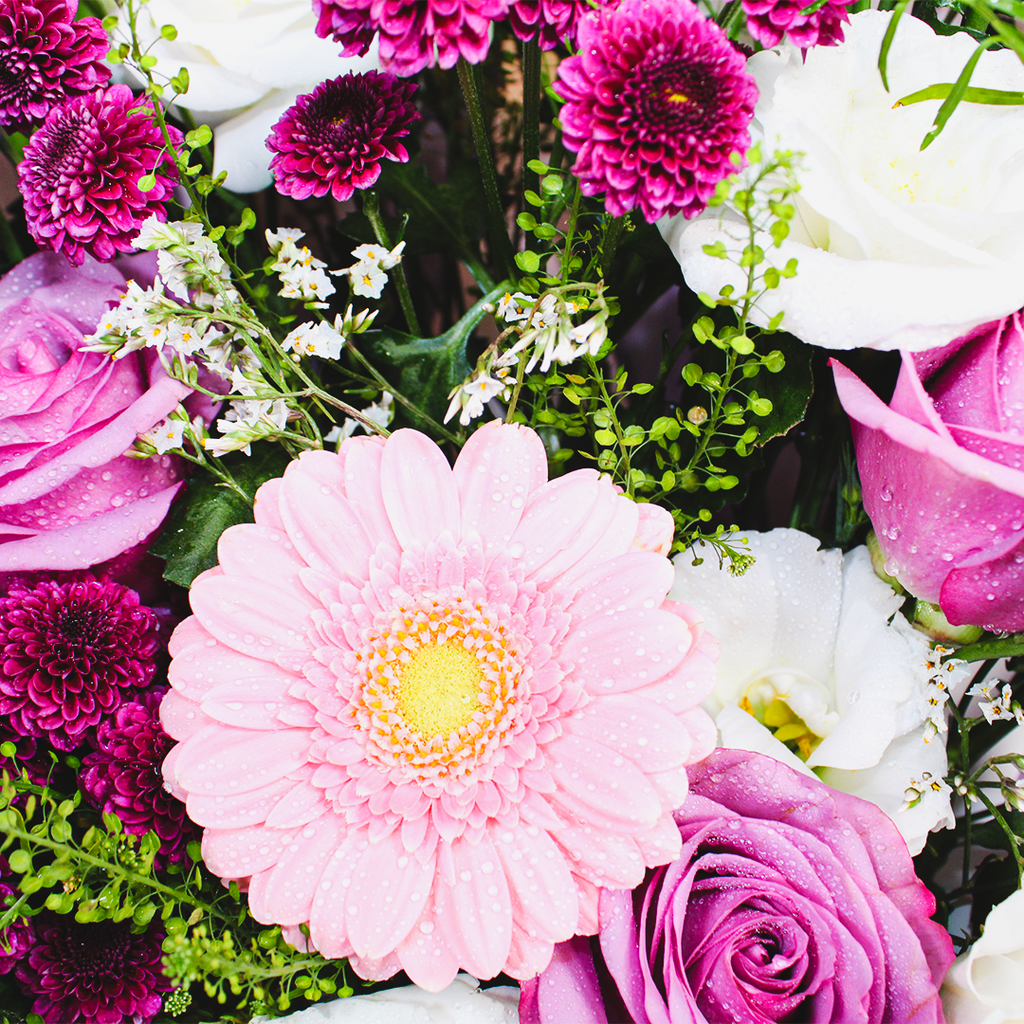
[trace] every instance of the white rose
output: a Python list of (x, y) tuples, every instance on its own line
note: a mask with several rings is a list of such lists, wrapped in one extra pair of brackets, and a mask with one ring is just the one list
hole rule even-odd
[[(447, 988), (435, 994), (412, 985), (391, 989), (368, 995), (351, 997), (305, 1009), (282, 1018), (275, 1018), (275, 1024), (424, 1024), (518, 1024), (519, 989), (509, 987), (498, 987), (482, 990), (476, 980), (465, 974), (461, 974)], [(256, 1017), (251, 1024), (270, 1024), (270, 1018)]]
[[(890, 92), (883, 89), (876, 61), (891, 14), (866, 10), (852, 16), (844, 45), (809, 49), (805, 62), (791, 54), (762, 51), (747, 62), (762, 94), (754, 115), (764, 133), (766, 156), (779, 148), (805, 153), (798, 175), (801, 187), (789, 238), (776, 250), (764, 235), (759, 242), (777, 267), (796, 257), (798, 274), (764, 296), (754, 322), (762, 323), (784, 309), (783, 327), (806, 342), (834, 349), (864, 347), (918, 351), (941, 345), (983, 323), (1008, 315), (1024, 304), (1024, 107), (961, 104), (936, 140), (923, 152), (919, 148), (937, 113), (938, 99), (893, 109), (896, 100), (935, 83), (954, 82), (977, 45), (968, 35), (940, 36), (915, 17), (901, 19), (888, 58)], [(702, 248), (724, 234), (745, 244), (737, 214), (718, 210), (688, 222), (677, 216), (659, 224), (692, 289), (716, 295), (724, 283), (746, 288), (735, 265), (706, 255)], [(971, 85), (1017, 91), (1024, 89), (1024, 68), (1011, 50), (983, 54)]]
[[(689, 551), (676, 556), (676, 581), (668, 596), (699, 608), (709, 632), (719, 641), (718, 681), (704, 708), (716, 718), (722, 746), (765, 753), (806, 774), (815, 774), (831, 786), (875, 803), (894, 820), (913, 855), (922, 850), (928, 831), (953, 824), (948, 786), (932, 789), (927, 780), (941, 781), (947, 770), (945, 738), (927, 723), (934, 693), (929, 642), (897, 613), (902, 599), (874, 574), (866, 547), (857, 548), (845, 556), (838, 550), (820, 551), (816, 539), (799, 531), (778, 529), (767, 533), (743, 532), (757, 561), (742, 577), (732, 577), (710, 555), (697, 567)], [(787, 731), (802, 747), (803, 760), (775, 735), (786, 736), (777, 723), (787, 710), (795, 721)], [(924, 792), (916, 806), (903, 809), (906, 791), (916, 782)], [(959, 671), (945, 674), (946, 686), (954, 682)]]
[[(138, 13), (137, 30), (144, 48), (152, 43), (150, 54), (157, 58), (158, 81), (187, 69), (191, 85), (179, 105), (193, 111), (198, 121), (218, 125), (215, 131), (215, 173), (228, 170), (227, 187), (238, 192), (258, 191), (271, 183), (270, 153), (264, 145), (272, 127), (299, 94), (311, 92), (320, 81), (377, 68), (376, 46), (362, 58), (341, 59), (339, 44), (315, 36), (316, 19), (307, 0), (148, 0)], [(179, 33), (173, 43), (160, 38), (160, 26), (172, 24)], [(120, 31), (125, 32), (125, 13)]]
[(1002, 903), (992, 908), (986, 920), (983, 934), (971, 948), (954, 962), (942, 987), (941, 994), (947, 1024), (1024, 1024), (1024, 890), (1018, 890)]

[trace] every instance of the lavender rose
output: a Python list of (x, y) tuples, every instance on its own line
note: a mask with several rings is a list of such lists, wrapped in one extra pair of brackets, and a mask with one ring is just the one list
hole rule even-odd
[(886, 570), (917, 597), (939, 605), (951, 623), (990, 626), (1001, 631), (1024, 630), (1024, 324), (1020, 313), (989, 323), (939, 349), (903, 356), (903, 367), (888, 407), (843, 365), (833, 362), (838, 395), (852, 422), (865, 505), (886, 558)]
[(634, 893), (601, 891), (598, 940), (576, 938), (559, 946), (547, 971), (522, 989), (520, 1024), (604, 1024), (628, 1020), (640, 1024), (702, 1024), (739, 1021), (761, 1024), (777, 1021), (921, 1024), (943, 1021), (938, 988), (953, 957), (951, 940), (943, 928), (929, 920), (935, 900), (917, 879), (904, 843), (890, 820), (872, 804), (834, 790), (763, 755), (724, 748), (689, 770), (691, 792), (676, 818), (684, 844), (677, 862), (654, 870)]
[(123, 457), (139, 433), (158, 425), (190, 390), (168, 377), (156, 360), (137, 353), (115, 362), (105, 355), (81, 351), (84, 340), (125, 287), (125, 277), (115, 266), (92, 263), (73, 269), (61, 255), (46, 253), (31, 256), (0, 280), (0, 571), (85, 568), (114, 557), (143, 540), (160, 525), (181, 483), (178, 463), (169, 456), (145, 461)]

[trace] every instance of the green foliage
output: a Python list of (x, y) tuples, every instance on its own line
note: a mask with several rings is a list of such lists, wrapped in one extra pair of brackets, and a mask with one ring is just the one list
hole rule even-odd
[(259, 486), (268, 479), (281, 475), (288, 464), (288, 456), (281, 447), (263, 444), (257, 445), (251, 457), (239, 452), (229, 453), (222, 460), (227, 470), (246, 494), (244, 498), (211, 475), (204, 473), (195, 475), (188, 482), (185, 494), (173, 505), (160, 533), (149, 549), (152, 553), (165, 560), (164, 578), (187, 588), (200, 573), (217, 564), (216, 546), (220, 536), (226, 528), (238, 523), (253, 522), (252, 504)]

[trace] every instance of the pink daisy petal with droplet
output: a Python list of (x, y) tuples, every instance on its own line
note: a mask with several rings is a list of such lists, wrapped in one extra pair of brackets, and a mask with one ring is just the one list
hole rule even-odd
[(692, 610), (665, 600), (674, 575), (667, 558), (636, 543), (650, 517), (593, 471), (577, 471), (548, 483), (543, 443), (527, 428), (493, 422), (474, 433), (452, 469), (433, 441), (404, 429), (385, 441), (346, 440), (338, 454), (307, 452), (259, 491), (254, 523), (231, 527), (220, 541), (221, 565), (194, 581), (193, 616), (175, 632), (165, 728), (180, 742), (164, 763), (169, 783), (205, 826), (204, 851), (211, 870), (246, 883), (257, 920), (309, 928), (311, 943), (328, 957), (348, 956), (363, 976), (382, 979), (403, 968), (423, 988), (444, 989), (460, 968), (485, 978), (502, 971), (527, 979), (546, 966), (555, 943), (596, 929), (597, 887), (631, 888), (650, 866), (668, 863), (679, 851), (671, 813), (686, 796), (685, 766), (704, 756), (714, 726), (698, 705), (713, 685), (715, 647)]

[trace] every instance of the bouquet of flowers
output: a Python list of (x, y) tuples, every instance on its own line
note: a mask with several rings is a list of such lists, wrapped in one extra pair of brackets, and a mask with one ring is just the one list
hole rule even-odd
[(1016, 0), (264, 0), (0, 1), (0, 752), (0, 1020), (5, 1024), (295, 1021), (529, 1024), (927, 1024), (1024, 1022), (1024, 5)]

